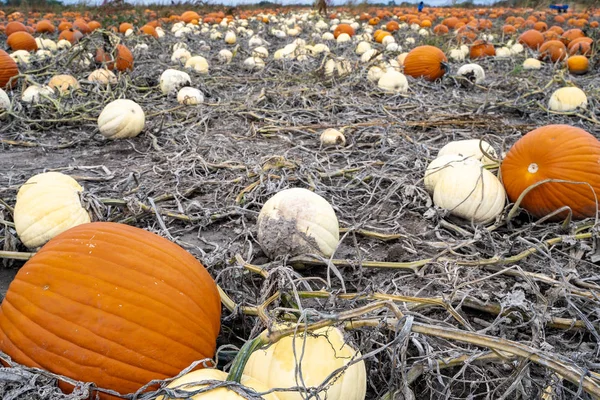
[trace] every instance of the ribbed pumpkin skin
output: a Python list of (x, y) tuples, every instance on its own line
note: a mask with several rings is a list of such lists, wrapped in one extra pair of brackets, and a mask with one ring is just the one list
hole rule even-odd
[(444, 53), (437, 47), (427, 45), (417, 47), (409, 52), (404, 61), (404, 74), (417, 78), (422, 77), (430, 81), (434, 81), (442, 77), (445, 73), (445, 66), (442, 64), (448, 61)]
[[(558, 179), (579, 182), (586, 182), (590, 184), (600, 200), (600, 142), (593, 136), (582, 129), (566, 125), (548, 125), (529, 132), (515, 143), (506, 156), (501, 165), (502, 180), (510, 200), (514, 203), (523, 191), (533, 184), (546, 179)], [(566, 205), (572, 208), (574, 218), (579, 219), (595, 216), (596, 206), (594, 195), (588, 185), (578, 184), (556, 183), (544, 183), (526, 194), (520, 205), (536, 217), (540, 218)], [(532, 174), (528, 169), (532, 163), (538, 164), (538, 171)], [(567, 213), (561, 213), (555, 220), (561, 219)]]
[[(8, 53), (1, 49), (0, 50), (0, 89), (5, 89), (10, 79), (14, 76), (19, 74), (18, 68), (16, 62), (10, 57)], [(11, 87), (16, 83), (16, 80), (13, 80)]]
[(18, 50), (37, 51), (38, 47), (33, 36), (26, 32), (15, 32), (8, 37), (6, 42), (9, 47), (13, 50)]
[[(41, 368), (79, 380), (97, 383), (98, 387), (112, 389), (122, 393), (134, 392), (151, 380), (174, 376), (194, 361), (213, 356), (220, 327), (220, 300), (215, 283), (203, 266), (191, 255), (175, 244), (152, 233), (122, 224), (97, 222), (77, 226), (52, 239), (20, 269), (10, 286), (0, 309), (0, 349), (17, 362), (28, 366)], [(100, 399), (110, 399), (114, 397), (100, 394)]]

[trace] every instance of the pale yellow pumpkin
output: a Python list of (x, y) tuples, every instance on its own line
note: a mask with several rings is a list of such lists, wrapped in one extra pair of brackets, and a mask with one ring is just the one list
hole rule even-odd
[(451, 164), (442, 171), (434, 188), (433, 201), (436, 206), (449, 210), (451, 214), (476, 223), (487, 223), (493, 221), (504, 209), (506, 193), (502, 184), (495, 175), (480, 165), (473, 163)]
[(334, 210), (327, 200), (317, 194), (302, 188), (293, 188), (281, 191), (269, 199), (263, 206), (258, 217), (258, 242), (265, 253), (271, 258), (279, 256), (296, 256), (304, 254), (320, 254), (327, 257), (332, 255), (339, 242), (339, 224)]
[(584, 91), (576, 87), (564, 87), (556, 90), (551, 96), (548, 103), (549, 110), (563, 112), (568, 112), (577, 110), (578, 108), (585, 109), (588, 103), (587, 97)]
[(435, 187), (443, 171), (457, 164), (474, 163), (477, 165), (482, 165), (480, 161), (474, 158), (466, 158), (460, 155), (454, 154), (447, 154), (439, 156), (435, 159), (427, 166), (424, 178), (424, 185), (426, 189), (430, 194), (433, 193)]
[(145, 123), (145, 116), (144, 112), (140, 106), (132, 100), (124, 99), (118, 99), (106, 105), (98, 118), (98, 127), (102, 135), (109, 139), (117, 139), (135, 137), (144, 129)]
[[(203, 381), (225, 381), (227, 377), (227, 373), (214, 369), (205, 368), (191, 372), (180, 377), (171, 382), (167, 387), (188, 392), (192, 392), (207, 386), (199, 383)], [(193, 400), (242, 400), (246, 398), (224, 387), (197, 394), (191, 397), (186, 397), (186, 399)], [(269, 390), (266, 385), (251, 377), (243, 375), (241, 379), (241, 384), (246, 387), (250, 388), (259, 393), (264, 393)], [(273, 393), (261, 396), (266, 400), (279, 400), (279, 397)], [(156, 400), (166, 400), (166, 398), (161, 396)]]
[(17, 194), (16, 203), (14, 210), (14, 221), (17, 234), (24, 245), (31, 249), (38, 248), (57, 235), (75, 226), (90, 222), (90, 217), (88, 213), (83, 207), (78, 194), (84, 190), (75, 180), (67, 175), (57, 172), (48, 172), (33, 176), (22, 185)]
[[(342, 331), (334, 327), (325, 327), (305, 335), (301, 328), (296, 335), (286, 336), (267, 348), (255, 351), (250, 357), (243, 373), (264, 383), (270, 388), (317, 387), (324, 383), (325, 379), (337, 369), (343, 367), (353, 360), (362, 357), (360, 353), (345, 342)], [(331, 400), (364, 400), (366, 395), (366, 367), (362, 360), (344, 369), (337, 379), (332, 379), (324, 385), (326, 389), (319, 393), (319, 398)], [(278, 397), (282, 400), (301, 400), (306, 398), (306, 394), (292, 391), (276, 391)]]

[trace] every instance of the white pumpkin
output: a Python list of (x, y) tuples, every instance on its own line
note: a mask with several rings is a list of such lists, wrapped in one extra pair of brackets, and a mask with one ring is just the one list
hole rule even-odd
[(97, 69), (90, 73), (87, 79), (92, 82), (98, 83), (104, 85), (113, 84), (117, 84), (118, 81), (116, 75), (111, 71), (107, 69)]
[(224, 38), (225, 43), (229, 44), (231, 45), (236, 43), (237, 39), (235, 32), (232, 31), (228, 31), (225, 36), (225, 40)]
[(465, 55), (462, 51), (461, 49), (451, 49), (449, 54), (449, 58), (457, 62), (461, 62), (465, 60)]
[(31, 55), (28, 51), (24, 50), (18, 50), (11, 53), (10, 52), (10, 57), (18, 64), (26, 65), (30, 63)]
[(332, 128), (329, 128), (322, 132), (320, 136), (320, 141), (323, 146), (335, 146), (339, 145), (343, 146), (347, 143), (345, 137), (342, 132)]
[(98, 126), (101, 134), (109, 139), (117, 139), (135, 137), (143, 130), (145, 123), (145, 114), (141, 107), (133, 101), (128, 99), (117, 99), (106, 105), (98, 118)]
[(537, 70), (541, 69), (541, 65), (542, 65), (540, 61), (534, 58), (527, 58), (523, 63), (523, 69), (528, 70)]
[(251, 71), (256, 71), (261, 70), (264, 68), (265, 64), (262, 58), (258, 57), (249, 57), (244, 60), (243, 64), (245, 69)]
[(369, 50), (371, 50), (371, 44), (365, 41), (360, 41), (362, 42), (359, 42), (355, 50), (355, 53), (358, 55), (362, 55), (368, 51)]
[(460, 67), (457, 72), (457, 75), (463, 77), (476, 84), (480, 84), (484, 82), (485, 78), (485, 73), (482, 67), (477, 64), (472, 63), (470, 64), (466, 64)]
[(388, 69), (381, 77), (378, 82), (378, 87), (383, 90), (389, 92), (402, 93), (406, 93), (409, 87), (407, 79), (405, 75), (393, 69)]
[(182, 87), (190, 84), (191, 80), (190, 76), (185, 72), (173, 69), (166, 69), (161, 75), (159, 84), (163, 94), (171, 94), (176, 92)]
[(507, 58), (511, 58), (511, 56), (513, 56), (512, 50), (507, 47), (501, 47), (497, 49), (496, 48), (496, 53), (495, 57), (498, 58), (503, 58), (503, 59)]
[(351, 73), (352, 69), (351, 65), (349, 61), (343, 58), (339, 58), (335, 59), (330, 59), (326, 62), (324, 67), (325, 71), (325, 77), (337, 77), (341, 78)]
[(449, 142), (449, 143), (442, 147), (438, 153), (438, 157), (450, 154), (458, 155), (465, 158), (472, 158), (478, 160), (484, 165), (491, 165), (497, 162), (487, 157), (481, 149), (482, 149), (489, 155), (494, 158), (497, 158), (497, 154), (493, 147), (488, 142), (478, 139), (470, 139), (466, 140), (461, 140)]
[(57, 172), (48, 172), (33, 176), (25, 182), (18, 191), (14, 211), (14, 221), (17, 234), (25, 246), (31, 249), (36, 249), (57, 235), (75, 226), (90, 222), (90, 217), (88, 213), (83, 207), (78, 194), (84, 190), (75, 180), (67, 175)]
[(478, 165), (482, 165), (479, 160), (472, 158), (468, 158), (455, 154), (447, 154), (436, 157), (427, 167), (424, 178), (424, 184), (426, 191), (432, 194), (442, 172), (446, 169), (456, 164), (473, 163)]
[(326, 32), (321, 36), (322, 40), (329, 41), (331, 41), (335, 40), (334, 34), (330, 32)]
[(575, 87), (564, 87), (556, 90), (550, 97), (548, 105), (549, 109), (553, 111), (564, 112), (574, 111), (579, 108), (584, 109), (587, 107), (588, 101), (585, 92), (579, 88)]
[(257, 221), (258, 231), (258, 242), (265, 253), (272, 259), (278, 256), (295, 256), (305, 254), (320, 254), (327, 257), (332, 255), (339, 242), (339, 224), (332, 206), (322, 197), (315, 193), (303, 188), (294, 188), (281, 191), (272, 197), (263, 205)]
[(400, 66), (403, 66), (404, 64), (404, 62), (408, 54), (408, 52), (404, 52), (404, 53), (399, 54), (396, 59), (396, 60)]
[(52, 96), (53, 92), (52, 88), (45, 86), (41, 86), (33, 85), (26, 88), (23, 92), (21, 96), (21, 100), (26, 103), (31, 103), (35, 104), (40, 101), (40, 97), (45, 96)]
[(502, 184), (496, 176), (482, 166), (472, 163), (452, 164), (442, 171), (434, 188), (433, 201), (436, 206), (449, 210), (451, 214), (476, 223), (488, 223), (494, 220), (504, 209), (506, 193)]
[(233, 53), (230, 51), (226, 49), (222, 49), (218, 54), (218, 58), (220, 62), (227, 64), (230, 63), (233, 57)]
[(377, 84), (380, 79), (385, 73), (386, 71), (380, 66), (376, 65), (371, 67), (370, 67), (367, 73), (367, 79), (372, 82)]
[[(226, 381), (228, 374), (219, 370), (208, 368), (196, 370), (186, 374), (172, 381), (167, 387), (187, 392), (193, 392), (207, 386), (200, 383), (206, 381)], [(246, 398), (225, 387), (221, 387), (194, 395), (190, 397), (184, 397), (189, 400), (242, 400)], [(269, 392), (269, 388), (263, 383), (249, 376), (242, 375), (240, 384), (259, 393)], [(271, 393), (261, 396), (266, 400), (279, 400), (279, 398), (275, 393)], [(161, 396), (156, 400), (167, 400), (165, 397)], [(177, 400), (181, 400), (170, 398), (168, 399)]]
[(255, 47), (252, 51), (252, 56), (255, 57), (259, 57), (265, 59), (267, 59), (269, 55), (269, 54), (268, 50), (265, 47), (261, 46), (257, 46), (259, 47)]
[(524, 48), (522, 44), (518, 43), (517, 43), (510, 46), (510, 50), (513, 55), (516, 55), (520, 54), (524, 52)]
[(199, 56), (193, 56), (188, 59), (185, 63), (185, 68), (192, 69), (202, 74), (208, 74), (209, 70), (209, 66), (208, 62), (205, 57)]
[(171, 62), (178, 63), (185, 63), (192, 57), (190, 52), (186, 49), (182, 48), (179, 48), (173, 51), (171, 58)]
[(361, 55), (360, 60), (363, 63), (367, 63), (373, 60), (383, 59), (382, 58), (382, 57), (376, 49), (369, 49)]
[[(367, 381), (364, 361), (360, 361), (344, 369), (342, 368), (351, 361), (361, 356), (359, 352), (346, 343), (342, 331), (334, 327), (326, 327), (305, 334), (301, 329), (294, 335), (284, 337), (264, 350), (260, 349), (252, 353), (244, 370), (244, 374), (254, 378), (271, 388), (289, 388), (301, 386), (310, 387), (320, 387), (329, 376), (338, 369), (343, 369), (337, 377), (332, 379), (324, 385), (325, 389), (317, 394), (315, 398), (334, 400), (365, 400)], [(306, 398), (305, 393), (296, 391), (276, 391), (277, 396), (282, 400), (301, 400)]]
[(11, 103), (10, 99), (8, 95), (4, 90), (0, 88), (0, 113), (1, 113), (6, 110), (10, 110)]
[(195, 105), (203, 103), (204, 99), (203, 93), (199, 89), (191, 87), (184, 87), (179, 90), (177, 96), (177, 100), (180, 104), (191, 105)]
[(62, 39), (57, 42), (57, 49), (60, 50), (68, 49), (72, 47), (72, 45), (68, 40)]
[(80, 89), (80, 85), (75, 77), (68, 75), (54, 75), (48, 83), (48, 87), (56, 91), (60, 94), (66, 94), (74, 90)]
[(343, 43), (350, 42), (351, 40), (351, 38), (349, 34), (345, 33), (342, 33), (338, 35), (337, 40), (336, 38), (337, 43)]

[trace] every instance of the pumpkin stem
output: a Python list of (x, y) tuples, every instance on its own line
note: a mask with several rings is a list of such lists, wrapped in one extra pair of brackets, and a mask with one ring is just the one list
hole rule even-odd
[(244, 369), (250, 357), (254, 351), (260, 348), (269, 343), (268, 336), (264, 334), (264, 331), (262, 334), (253, 339), (246, 342), (240, 350), (237, 355), (232, 364), (232, 366), (226, 380), (229, 381), (234, 381), (240, 383)]

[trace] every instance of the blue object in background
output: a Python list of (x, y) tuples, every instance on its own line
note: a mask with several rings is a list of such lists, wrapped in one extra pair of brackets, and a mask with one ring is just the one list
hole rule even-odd
[(555, 4), (551, 4), (550, 6), (549, 4), (549, 8), (553, 10), (557, 10), (559, 13), (562, 12), (566, 12), (569, 6), (566, 4), (559, 5)]
[(424, 8), (424, 4), (423, 1), (421, 1), (418, 6), (418, 12), (422, 12), (423, 8)]

